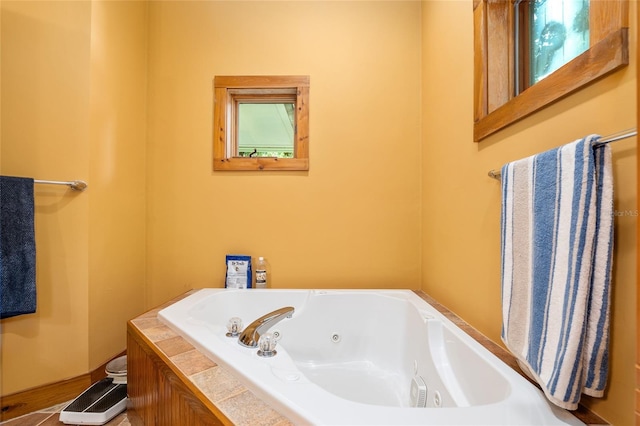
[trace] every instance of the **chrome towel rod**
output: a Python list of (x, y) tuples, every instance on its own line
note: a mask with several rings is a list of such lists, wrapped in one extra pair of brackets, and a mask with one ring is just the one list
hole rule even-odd
[(72, 190), (83, 191), (88, 187), (87, 183), (81, 180), (69, 181), (62, 181), (40, 180), (34, 180), (34, 183), (39, 184), (63, 185), (69, 186)]
[[(637, 136), (637, 129), (633, 128), (602, 138), (603, 137), (599, 138), (595, 144), (597, 146), (602, 145), (636, 136)], [(495, 179), (501, 179), (501, 171), (499, 170), (497, 171), (492, 169), (488, 172), (488, 176)]]

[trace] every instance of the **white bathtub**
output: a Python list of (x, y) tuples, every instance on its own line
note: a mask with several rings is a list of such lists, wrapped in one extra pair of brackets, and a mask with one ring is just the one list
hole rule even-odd
[[(260, 290), (203, 289), (160, 311), (159, 318), (213, 360), (233, 371), (247, 387), (297, 424), (338, 425), (499, 425), (582, 424), (577, 418), (551, 405), (540, 391), (457, 327), (412, 291), (397, 290)], [(226, 337), (228, 319), (241, 317), (245, 326), (267, 313), (286, 306), (296, 308), (292, 318), (282, 320), (270, 330), (280, 336), (275, 356), (267, 358), (258, 357), (257, 350), (241, 346), (235, 338)], [(427, 385), (426, 408), (413, 408), (410, 390), (413, 376), (420, 376)]]

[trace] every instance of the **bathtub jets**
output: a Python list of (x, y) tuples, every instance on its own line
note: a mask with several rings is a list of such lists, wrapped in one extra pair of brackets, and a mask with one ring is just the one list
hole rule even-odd
[[(543, 393), (485, 348), (416, 293), (409, 290), (353, 290), (255, 289), (251, 290), (212, 288), (200, 290), (161, 310), (157, 315), (161, 321), (178, 332), (198, 350), (218, 364), (272, 408), (289, 419), (293, 424), (339, 426), (347, 424), (364, 426), (487, 425), (495, 426), (584, 425), (579, 420), (548, 402)], [(251, 322), (243, 331), (242, 319)], [(283, 321), (295, 312), (291, 320)], [(275, 341), (279, 349), (275, 356)]]

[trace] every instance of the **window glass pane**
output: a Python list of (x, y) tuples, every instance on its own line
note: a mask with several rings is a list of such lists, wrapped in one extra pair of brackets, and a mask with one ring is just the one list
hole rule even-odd
[(535, 0), (530, 10), (530, 18), (531, 62), (532, 66), (530, 75), (531, 79), (530, 84), (534, 84), (582, 53), (589, 49), (589, 0)]
[(294, 103), (239, 103), (238, 108), (238, 156), (245, 157), (269, 157), (290, 158), (294, 157), (294, 137), (295, 107)]

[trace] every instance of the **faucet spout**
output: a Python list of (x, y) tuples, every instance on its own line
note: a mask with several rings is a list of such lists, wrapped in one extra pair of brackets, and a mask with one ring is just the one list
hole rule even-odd
[(291, 318), (295, 309), (292, 307), (284, 307), (268, 313), (249, 324), (241, 334), (238, 340), (238, 343), (243, 346), (252, 348), (257, 347), (260, 336), (265, 333), (278, 322), (285, 318)]

